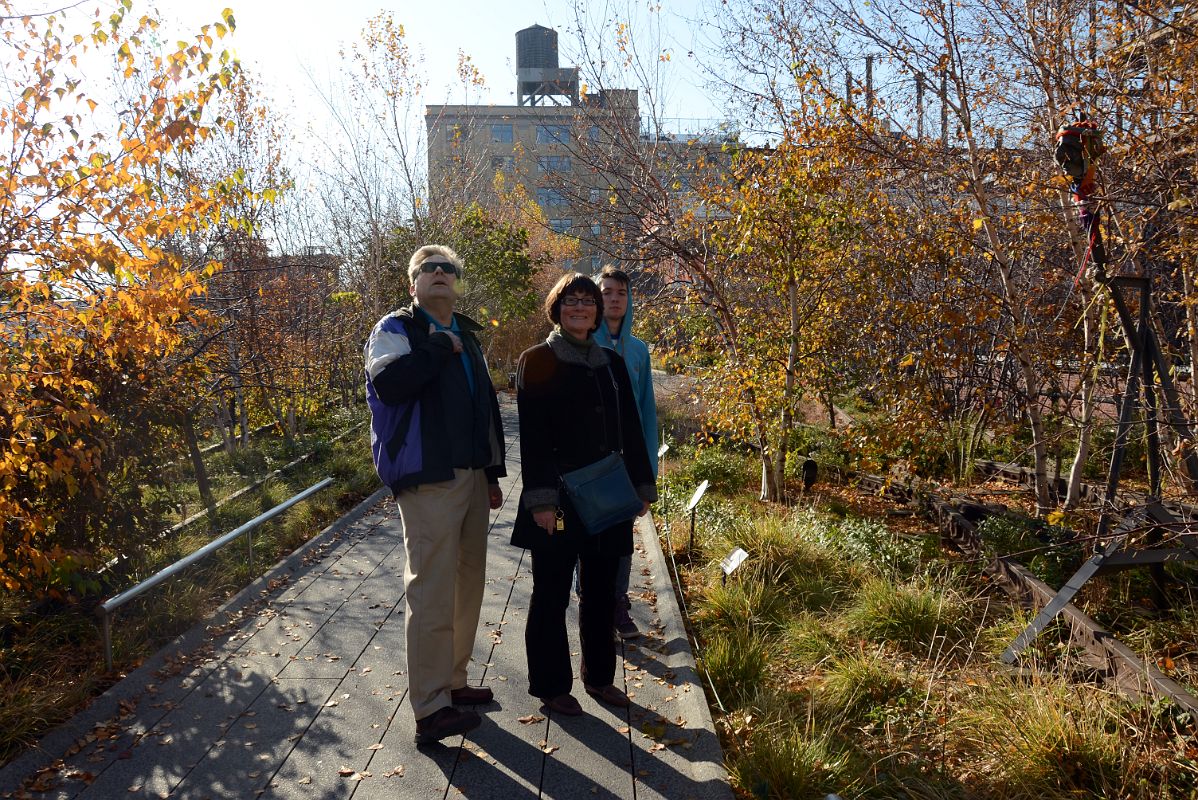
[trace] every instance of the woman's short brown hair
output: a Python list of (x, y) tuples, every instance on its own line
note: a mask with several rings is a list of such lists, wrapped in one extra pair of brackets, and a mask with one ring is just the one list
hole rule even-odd
[(561, 301), (563, 297), (581, 292), (588, 294), (595, 300), (596, 313), (594, 325), (590, 332), (596, 331), (603, 320), (603, 298), (600, 289), (590, 277), (580, 273), (574, 272), (564, 274), (550, 290), (544, 304), (544, 308), (547, 318), (555, 325), (560, 324)]

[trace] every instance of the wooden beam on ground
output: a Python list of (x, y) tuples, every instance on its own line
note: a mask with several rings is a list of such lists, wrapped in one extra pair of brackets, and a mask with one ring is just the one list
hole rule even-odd
[[(1198, 700), (1184, 688), (1160, 671), (1155, 665), (1145, 662), (1133, 651), (1100, 626), (1095, 620), (1070, 603), (1062, 609), (1060, 616), (1070, 627), (1073, 642), (1090, 652), (1104, 657), (1111, 675), (1110, 681), (1122, 692), (1133, 697), (1164, 697), (1193, 714), (1198, 713)], [(1037, 606), (1048, 605), (1057, 593), (1016, 562), (1000, 558), (992, 567), (1013, 583), (1019, 585)]]

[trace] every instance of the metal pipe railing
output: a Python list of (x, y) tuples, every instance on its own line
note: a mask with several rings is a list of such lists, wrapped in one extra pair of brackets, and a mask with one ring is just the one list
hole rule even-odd
[(260, 525), (332, 484), (334, 479), (328, 477), (231, 531), (210, 542), (197, 550), (161, 570), (147, 579), (103, 602), (97, 608), (97, 614), (101, 616), (104, 640), (106, 669), (111, 671), (113, 663), (111, 632), (111, 617), (114, 611), (138, 596), (155, 587), (229, 543), (248, 534), (250, 567), (253, 568), (252, 531)]

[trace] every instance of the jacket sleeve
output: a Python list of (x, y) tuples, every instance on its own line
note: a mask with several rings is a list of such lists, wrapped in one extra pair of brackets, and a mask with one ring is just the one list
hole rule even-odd
[(517, 383), (517, 396), (520, 436), (521, 464), (524, 484), (522, 501), (529, 510), (558, 506), (559, 499), (558, 476), (552, 425), (553, 382), (557, 358), (546, 348), (537, 346), (523, 353), (518, 364)]
[(481, 369), (478, 370), (480, 381), (485, 381), (487, 400), (489, 404), (491, 421), (490, 444), (493, 454), (493, 461), (484, 470), (489, 484), (498, 484), (499, 478), (506, 477), (506, 453), (503, 423), (497, 397), (484, 356), (480, 347), (475, 343)]
[(397, 318), (390, 317), (376, 325), (365, 347), (366, 373), (381, 401), (389, 405), (397, 405), (418, 396), (437, 377), (453, 355), (452, 341), (446, 335), (432, 334), (413, 348), (405, 327)]
[(640, 398), (639, 409), (643, 434), (652, 473), (655, 479), (658, 474), (658, 450), (660, 442), (658, 438), (656, 404), (652, 376), (652, 370), (647, 348), (642, 344), (644, 351), (644, 369), (641, 370), (639, 391), (634, 393)]
[(615, 375), (619, 396), (623, 454), (626, 466), (633, 484), (642, 500), (653, 502), (657, 500), (656, 482), (647, 451), (645, 438), (630, 378), (623, 360), (617, 356), (611, 359), (611, 367)]

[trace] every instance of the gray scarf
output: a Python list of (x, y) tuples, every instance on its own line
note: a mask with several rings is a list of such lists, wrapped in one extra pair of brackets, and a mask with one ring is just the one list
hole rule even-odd
[(597, 345), (589, 337), (585, 344), (577, 343), (573, 338), (561, 331), (560, 327), (555, 327), (546, 340), (556, 357), (563, 363), (599, 368), (607, 366), (610, 361), (607, 349)]

